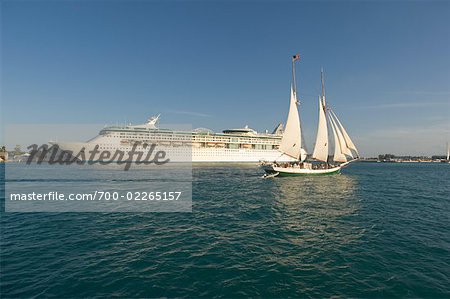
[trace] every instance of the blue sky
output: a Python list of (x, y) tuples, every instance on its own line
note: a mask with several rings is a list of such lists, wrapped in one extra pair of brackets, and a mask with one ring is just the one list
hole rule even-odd
[(303, 102), (300, 109), (307, 141), (311, 150), (317, 123), (317, 96), (320, 90), (320, 68), (324, 66), (328, 101), (340, 118), (365, 157), (382, 153), (407, 154), (442, 154), (450, 137), (450, 1), (372, 2), (216, 1), (1, 1), (1, 8), (1, 119), (2, 127), (10, 123), (55, 124), (144, 122), (150, 115), (162, 113), (161, 123), (186, 123), (219, 131), (226, 128), (248, 125), (260, 131), (273, 129), (277, 123), (285, 121), (288, 107), (291, 72), (290, 57), (298, 51), (303, 59), (297, 66), (298, 89)]

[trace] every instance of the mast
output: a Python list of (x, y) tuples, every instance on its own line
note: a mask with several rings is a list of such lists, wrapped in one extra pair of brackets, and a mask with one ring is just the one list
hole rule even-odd
[(325, 86), (324, 81), (323, 70), (323, 66), (321, 69), (321, 78), (322, 94), (322, 98), (324, 109), (326, 109), (325, 100)]
[(322, 93), (319, 97), (318, 125), (315, 146), (313, 154), (313, 158), (320, 161), (324, 162), (328, 162), (328, 130), (327, 126), (326, 105), (325, 92), (323, 72), (323, 67), (321, 70), (321, 75)]
[(295, 97), (297, 98), (297, 92), (296, 77), (295, 62), (298, 60), (300, 60), (300, 55), (298, 54), (294, 55), (293, 54), (292, 61), (292, 69), (293, 85), (293, 89)]
[(285, 154), (296, 159), (300, 161), (304, 161), (306, 159), (307, 153), (303, 146), (303, 142), (301, 126), (300, 118), (298, 108), (297, 109), (298, 102), (296, 94), (295, 66), (295, 62), (300, 59), (300, 54), (295, 54), (292, 59), (292, 69), (293, 81), (291, 85), (291, 91), (289, 112), (279, 150)]

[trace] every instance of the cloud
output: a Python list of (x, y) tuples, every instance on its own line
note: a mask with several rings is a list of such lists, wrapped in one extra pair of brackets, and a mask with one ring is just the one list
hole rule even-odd
[(168, 110), (167, 113), (176, 114), (180, 114), (192, 116), (201, 117), (212, 117), (212, 115), (203, 113), (188, 111), (170, 110)]
[(391, 91), (389, 92), (384, 92), (384, 94), (397, 95), (418, 95), (437, 96), (448, 96), (450, 95), (450, 91)]
[[(376, 102), (372, 100), (372, 104), (365, 102), (368, 104), (346, 106), (349, 108), (356, 109), (409, 109), (429, 107), (445, 107), (450, 108), (450, 91), (435, 91), (437, 92), (429, 91), (388, 91), (386, 92), (381, 92), (376, 96), (374, 98)], [(431, 102), (429, 98), (433, 99)]]
[(450, 103), (448, 102), (398, 102), (394, 103), (384, 103), (376, 105), (358, 106), (353, 105), (348, 108), (363, 109), (396, 109), (417, 108), (443, 106), (449, 106), (450, 108)]
[(394, 128), (378, 130), (373, 131), (372, 135), (381, 137), (390, 138), (397, 139), (395, 138), (409, 137), (413, 137), (412, 140), (416, 140), (424, 136), (428, 136), (431, 134), (435, 135), (444, 136), (450, 134), (450, 125), (447, 121), (446, 123), (441, 123), (428, 126), (414, 127), (406, 127)]

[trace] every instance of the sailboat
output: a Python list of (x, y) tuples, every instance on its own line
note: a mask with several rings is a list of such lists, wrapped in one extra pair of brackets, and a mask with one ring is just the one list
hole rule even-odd
[(450, 149), (448, 141), (447, 144), (447, 153), (446, 162), (449, 163), (450, 163)]
[[(308, 156), (302, 132), (300, 117), (298, 109), (299, 102), (297, 98), (297, 92), (295, 76), (295, 62), (299, 60), (299, 54), (292, 57), (293, 81), (291, 87), (289, 112), (279, 149), (281, 153), (296, 159), (296, 161), (291, 163), (263, 162), (261, 164), (262, 169), (266, 172), (266, 177), (283, 176), (323, 175), (332, 174), (339, 174), (342, 168), (359, 158), (358, 150), (336, 114), (326, 105), (326, 101), (323, 70), (321, 72), (321, 80), (322, 90), (319, 99), (319, 116), (317, 133), (315, 145), (312, 155), (312, 161), (307, 160)], [(334, 145), (334, 154), (331, 162), (329, 158), (329, 144), (328, 127), (330, 127), (333, 135)]]

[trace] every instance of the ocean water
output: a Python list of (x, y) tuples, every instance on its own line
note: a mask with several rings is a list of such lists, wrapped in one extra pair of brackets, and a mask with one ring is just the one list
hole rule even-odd
[[(253, 165), (195, 165), (193, 169), (193, 213), (1, 213), (1, 297), (74, 297), (229, 297), (363, 297), (450, 298), (450, 164), (420, 164), (354, 163), (337, 176), (260, 179), (262, 173)], [(4, 201), (4, 188), (0, 194)]]

